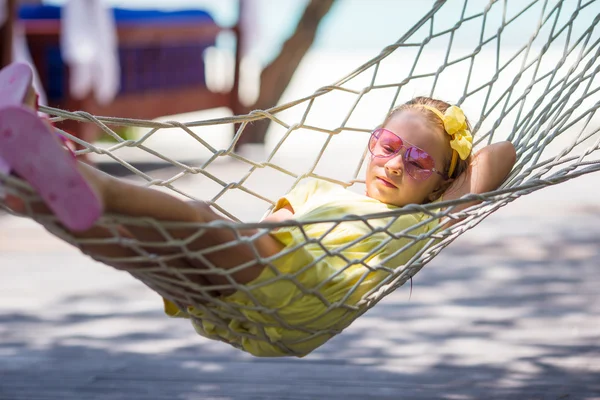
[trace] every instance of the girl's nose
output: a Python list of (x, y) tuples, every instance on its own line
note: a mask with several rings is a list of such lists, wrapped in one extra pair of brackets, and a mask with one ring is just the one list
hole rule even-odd
[(403, 163), (402, 156), (399, 154), (389, 159), (388, 160), (385, 165), (385, 169), (390, 173), (394, 175), (398, 175), (398, 176), (402, 174)]

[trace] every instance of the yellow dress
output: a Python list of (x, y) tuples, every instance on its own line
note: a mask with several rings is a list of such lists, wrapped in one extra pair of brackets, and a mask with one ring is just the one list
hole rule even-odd
[[(372, 233), (374, 228), (385, 227), (393, 234), (409, 230), (409, 235), (420, 235), (432, 229), (437, 222), (425, 222), (428, 216), (418, 213), (392, 218), (374, 219), (367, 221), (347, 221), (337, 224), (331, 222), (281, 228), (270, 233), (286, 246), (272, 263), (272, 268), (266, 267), (259, 277), (245, 286), (249, 290), (239, 290), (233, 294), (219, 299), (223, 304), (206, 306), (202, 309), (192, 307), (182, 310), (165, 299), (165, 311), (169, 316), (190, 318), (197, 332), (203, 336), (224, 341), (257, 356), (283, 356), (292, 354), (300, 357), (308, 354), (340, 331), (349, 325), (360, 311), (356, 306), (359, 300), (389, 274), (381, 269), (371, 271), (366, 266), (384, 265), (392, 269), (404, 265), (423, 247), (427, 240), (420, 240), (393, 257), (388, 257), (414, 240), (410, 238), (396, 239), (378, 250), (378, 248), (390, 235), (384, 232)], [(298, 221), (337, 220), (349, 215), (368, 215), (398, 209), (366, 196), (354, 193), (340, 186), (321, 180), (314, 180), (293, 190), (278, 201), (274, 211), (290, 204), (294, 210), (294, 218)], [(352, 265), (351, 260), (360, 261)]]

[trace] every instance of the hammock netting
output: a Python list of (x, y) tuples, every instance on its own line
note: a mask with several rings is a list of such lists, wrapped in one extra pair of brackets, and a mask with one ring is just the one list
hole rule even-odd
[[(98, 223), (111, 231), (111, 237), (76, 239), (51, 216), (36, 214), (30, 205), (24, 215), (42, 223), (50, 232), (80, 248), (85, 245), (117, 244), (134, 252), (134, 256), (123, 258), (96, 257), (99, 261), (112, 265), (137, 265), (128, 272), (175, 304), (193, 306), (204, 311), (205, 319), (234, 335), (248, 336), (278, 346), (284, 354), (298, 354), (293, 345), (276, 342), (267, 332), (270, 322), (249, 321), (238, 307), (246, 307), (269, 316), (278, 325), (301, 333), (299, 342), (321, 335), (332, 337), (392, 291), (402, 285), (452, 241), (504, 205), (524, 195), (600, 169), (598, 119), (600, 80), (596, 75), (600, 67), (599, 1), (572, 0), (490, 1), (452, 0), (434, 2), (430, 11), (393, 44), (337, 82), (296, 101), (244, 115), (185, 123), (146, 121), (94, 116), (84, 112), (69, 112), (47, 107), (40, 108), (55, 121), (68, 119), (94, 123), (118, 142), (104, 147), (61, 133), (84, 147), (78, 154), (94, 153), (94, 157), (119, 163), (145, 184), (186, 199), (203, 200), (232, 220), (206, 224), (167, 223), (146, 218), (105, 215)], [(331, 221), (241, 222), (239, 217), (247, 207), (260, 206), (266, 214), (272, 209), (278, 198), (308, 179), (321, 179), (364, 193), (362, 175), (366, 162), (368, 136), (392, 108), (418, 95), (432, 96), (461, 106), (473, 125), (476, 149), (501, 140), (511, 140), (517, 151), (517, 164), (499, 190), (429, 205), (411, 205), (379, 215), (349, 216)], [(232, 230), (240, 242), (251, 244), (253, 238), (243, 237), (241, 230), (258, 227), (257, 237), (284, 226), (296, 226), (302, 233), (312, 223), (330, 223), (329, 230), (320, 238), (306, 236), (305, 245), (319, 245), (328, 234), (349, 221), (361, 221), (370, 229), (353, 243), (377, 234), (383, 244), (402, 239), (406, 244), (395, 253), (411, 254), (402, 265), (375, 264), (349, 258), (344, 251), (354, 243), (334, 248), (322, 248), (324, 257), (341, 257), (347, 260), (346, 268), (363, 268), (363, 280), (376, 271), (379, 277), (377, 283), (357, 296), (353, 289), (333, 303), (319, 296), (320, 285), (303, 287), (294, 274), (283, 274), (255, 252), (258, 260), (273, 270), (274, 279), (282, 279), (299, 286), (301, 296), (315, 296), (324, 302), (324, 314), (336, 310), (335, 319), (325, 328), (313, 328), (310, 322), (295, 327), (278, 316), (278, 310), (264, 306), (248, 287), (237, 284), (231, 275), (245, 266), (223, 271), (207, 261), (205, 255), (216, 250), (226, 250), (228, 245), (194, 251), (187, 246), (197, 237), (219, 227)], [(251, 122), (267, 118), (271, 120), (267, 150), (255, 157), (236, 152), (235, 144)], [(204, 262), (207, 273), (222, 275), (229, 284), (207, 288), (192, 283), (187, 275), (200, 272), (169, 268), (170, 260), (183, 257)], [(158, 135), (174, 135), (174, 129), (188, 136), (188, 146), (197, 146), (198, 159), (187, 163), (151, 144)], [(436, 223), (426, 234), (392, 233), (388, 229), (398, 217), (414, 213), (425, 213), (424, 224), (445, 219), (461, 219), (451, 226)], [(151, 173), (142, 172), (124, 158), (135, 149), (170, 164), (170, 168)], [(8, 192), (18, 194), (30, 204), (39, 199), (27, 184), (15, 177), (0, 174), (0, 181)], [(162, 239), (145, 243), (121, 236), (120, 225), (152, 227)], [(210, 294), (213, 289), (244, 291), (253, 301), (252, 306), (236, 306)], [(229, 126), (232, 138), (226, 146), (213, 145), (205, 133), (222, 126)], [(125, 126), (135, 127), (144, 133), (136, 140), (123, 140), (113, 129)], [(244, 333), (230, 328), (232, 322), (253, 324), (255, 328)], [(188, 239), (174, 238), (172, 231), (181, 227), (191, 228)], [(309, 142), (313, 149), (290, 161), (290, 156)], [(475, 200), (480, 203), (455, 213), (454, 206)], [(163, 247), (171, 252), (151, 252), (147, 249)], [(324, 315), (314, 315), (315, 322)]]

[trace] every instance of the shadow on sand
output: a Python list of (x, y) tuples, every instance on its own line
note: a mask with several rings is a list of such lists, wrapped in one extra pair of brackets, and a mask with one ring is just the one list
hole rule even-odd
[[(132, 282), (128, 291), (121, 287), (58, 298), (38, 309), (53, 312), (31, 311), (5, 301), (0, 315), (0, 399), (324, 399), (432, 399), (590, 399), (600, 395), (600, 273), (600, 217), (584, 211), (575, 225), (548, 221), (529, 232), (528, 220), (510, 224), (490, 218), (486, 229), (494, 232), (486, 238), (475, 230), (464, 235), (416, 276), (410, 301), (408, 284), (394, 292), (340, 335), (304, 359), (257, 359), (222, 344), (197, 337), (186, 321), (165, 318), (156, 304), (130, 305), (145, 289)], [(514, 233), (515, 226), (523, 229)]]

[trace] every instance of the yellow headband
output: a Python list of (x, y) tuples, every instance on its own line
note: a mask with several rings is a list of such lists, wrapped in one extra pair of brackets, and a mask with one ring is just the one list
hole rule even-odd
[(440, 118), (444, 126), (446, 133), (452, 137), (450, 144), (453, 151), (452, 159), (448, 173), (448, 177), (451, 177), (457, 165), (458, 157), (462, 160), (466, 160), (472, 151), (472, 136), (468, 128), (464, 112), (457, 106), (451, 106), (446, 110), (444, 114), (436, 108), (426, 105), (418, 104), (416, 105), (430, 111)]

